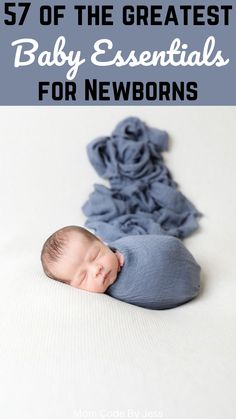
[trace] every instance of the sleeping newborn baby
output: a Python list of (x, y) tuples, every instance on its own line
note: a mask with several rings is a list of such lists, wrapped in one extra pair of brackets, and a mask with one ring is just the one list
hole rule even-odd
[(105, 293), (124, 302), (151, 309), (164, 309), (176, 307), (196, 297), (200, 287), (200, 267), (192, 256), (179, 239), (166, 235), (134, 235), (123, 237), (106, 245), (96, 236), (84, 228), (77, 226), (68, 226), (57, 231), (48, 238), (44, 244), (41, 254), (41, 260), (44, 271), (48, 277), (60, 281), (77, 288), (92, 292)]

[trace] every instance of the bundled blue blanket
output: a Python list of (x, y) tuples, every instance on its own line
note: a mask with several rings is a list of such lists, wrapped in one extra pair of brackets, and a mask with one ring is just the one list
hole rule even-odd
[(162, 152), (168, 150), (168, 136), (166, 132), (155, 128), (150, 128), (138, 118), (130, 117), (120, 122), (110, 136), (97, 138), (88, 145), (87, 150), (89, 159), (98, 174), (109, 181), (110, 187), (96, 184), (87, 202), (83, 205), (82, 209), (87, 218), (85, 226), (92, 230), (106, 242), (130, 235), (157, 234), (174, 236), (181, 239), (191, 234), (198, 226), (198, 218), (201, 214), (189, 200), (177, 189), (177, 185), (168, 169), (164, 163)]
[(142, 307), (152, 309), (167, 309), (176, 307), (196, 297), (199, 291), (200, 283), (200, 267), (190, 253), (179, 239), (166, 235), (138, 235), (124, 237), (109, 243), (109, 247), (114, 251), (117, 250), (124, 255), (125, 262), (116, 280), (106, 291), (107, 294), (117, 299)]

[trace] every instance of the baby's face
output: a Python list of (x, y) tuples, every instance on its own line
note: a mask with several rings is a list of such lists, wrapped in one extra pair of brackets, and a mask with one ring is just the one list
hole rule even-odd
[(122, 256), (119, 252), (115, 253), (107, 246), (102, 242), (98, 240), (91, 242), (80, 234), (72, 232), (65, 250), (59, 261), (55, 263), (54, 275), (63, 280), (69, 281), (69, 285), (88, 291), (102, 293), (116, 280), (119, 271), (122, 264)]

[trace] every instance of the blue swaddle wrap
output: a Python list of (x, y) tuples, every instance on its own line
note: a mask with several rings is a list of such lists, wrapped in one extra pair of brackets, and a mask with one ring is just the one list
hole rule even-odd
[(177, 189), (177, 185), (165, 164), (161, 153), (168, 149), (168, 136), (166, 132), (149, 127), (137, 118), (131, 117), (119, 123), (110, 137), (101, 137), (91, 142), (87, 148), (89, 160), (99, 175), (109, 181), (111, 187), (95, 184), (94, 189), (82, 209), (87, 218), (85, 226), (93, 231), (112, 248), (119, 250), (125, 256), (125, 263), (115, 282), (105, 291), (108, 295), (123, 301), (143, 307), (153, 309), (163, 309), (175, 307), (192, 299), (198, 294), (200, 283), (200, 267), (179, 239), (185, 238), (198, 228), (198, 218), (202, 215), (188, 199)]
[(201, 214), (187, 198), (177, 189), (177, 185), (168, 169), (165, 165), (161, 152), (166, 151), (168, 147), (168, 136), (166, 132), (158, 129), (150, 128), (137, 118), (130, 117), (119, 123), (110, 137), (101, 137), (91, 142), (87, 147), (87, 151), (90, 162), (101, 177), (109, 180), (110, 188), (103, 185), (96, 184), (87, 202), (83, 205), (82, 209), (87, 218), (85, 226), (93, 231), (105, 241), (115, 240), (127, 235), (148, 234), (166, 234), (181, 238), (188, 237), (198, 226), (198, 218)]
[(108, 244), (112, 250), (116, 249), (124, 255), (125, 259), (124, 265), (119, 273), (115, 282), (107, 289), (106, 294), (125, 302), (150, 309), (167, 309), (176, 307), (196, 297), (199, 291), (200, 285), (200, 267), (190, 253), (179, 239), (166, 235), (135, 235), (121, 238)]

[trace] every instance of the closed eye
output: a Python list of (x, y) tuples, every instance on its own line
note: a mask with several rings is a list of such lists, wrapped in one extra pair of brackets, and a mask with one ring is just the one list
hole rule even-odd
[(86, 278), (86, 273), (81, 276), (80, 284), (81, 286), (81, 284)]
[(100, 252), (98, 252), (96, 256), (92, 259), (92, 261), (96, 260)]

